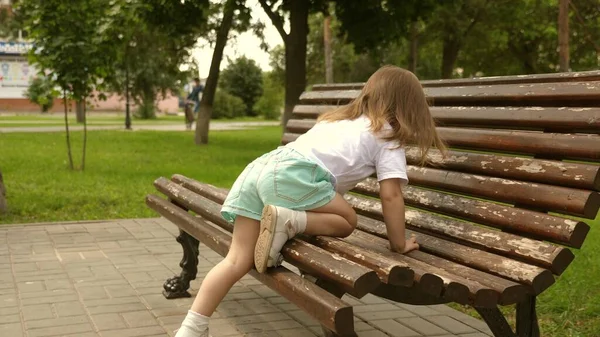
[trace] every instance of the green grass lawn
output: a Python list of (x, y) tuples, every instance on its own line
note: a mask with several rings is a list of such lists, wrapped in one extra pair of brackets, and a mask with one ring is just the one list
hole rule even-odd
[[(145, 194), (154, 191), (152, 181), (160, 176), (170, 177), (175, 172), (221, 186), (229, 186), (247, 163), (259, 155), (277, 146), (281, 135), (280, 126), (240, 132), (231, 131), (211, 132), (211, 145), (202, 147), (194, 146), (192, 132), (112, 131), (96, 131), (88, 134), (88, 151), (85, 172), (72, 172), (68, 170), (65, 137), (63, 133), (15, 134), (0, 134), (0, 163), (8, 193), (10, 214), (0, 218), (0, 223), (12, 223), (71, 220), (126, 218), (157, 216), (144, 203)], [(81, 132), (73, 132), (75, 162), (79, 164), (81, 155)]]
[[(198, 147), (194, 145), (191, 132), (113, 131), (96, 131), (89, 134), (88, 147), (88, 158), (85, 172), (70, 172), (68, 168), (64, 133), (10, 134), (0, 134), (0, 163), (8, 192), (10, 215), (0, 218), (0, 223), (9, 223), (149, 217), (158, 216), (144, 204), (145, 194), (156, 192), (151, 182), (159, 176), (169, 177), (176, 172), (222, 187), (229, 187), (246, 164), (257, 156), (277, 146), (281, 135), (281, 127), (269, 127), (255, 130), (211, 132), (210, 146)], [(538, 304), (542, 336), (561, 337), (587, 337), (600, 336), (600, 217), (590, 222), (592, 229), (581, 251), (576, 251), (577, 257), (573, 263), (551, 288), (540, 296)], [(76, 163), (81, 156), (81, 132), (73, 132)], [(461, 308), (470, 313), (474, 312)]]

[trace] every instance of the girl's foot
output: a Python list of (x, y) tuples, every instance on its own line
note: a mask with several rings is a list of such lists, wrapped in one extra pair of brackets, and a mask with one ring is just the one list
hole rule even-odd
[(182, 323), (181, 327), (176, 331), (175, 337), (209, 337), (209, 318), (205, 316), (199, 314), (190, 310)]
[(270, 205), (266, 205), (263, 210), (259, 236), (255, 248), (254, 257), (256, 270), (260, 273), (264, 273), (268, 267), (279, 266), (283, 260), (280, 252), (284, 244), (290, 239), (304, 231), (306, 227), (306, 213), (302, 211), (294, 211), (286, 208)]

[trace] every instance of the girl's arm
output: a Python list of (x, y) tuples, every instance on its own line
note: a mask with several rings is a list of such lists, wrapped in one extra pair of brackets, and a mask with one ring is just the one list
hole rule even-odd
[(406, 240), (405, 235), (405, 207), (402, 192), (401, 183), (401, 179), (393, 178), (395, 179), (386, 179), (379, 182), (380, 186), (380, 196), (382, 204), (384, 221), (386, 225), (388, 238), (390, 242), (390, 246), (391, 250), (400, 253), (405, 253), (420, 248), (414, 237)]

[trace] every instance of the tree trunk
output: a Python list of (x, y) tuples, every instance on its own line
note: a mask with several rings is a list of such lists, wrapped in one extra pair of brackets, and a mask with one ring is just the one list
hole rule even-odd
[(69, 164), (70, 169), (73, 170), (74, 166), (72, 156), (71, 144), (70, 139), (69, 125), (68, 118), (68, 100), (66, 91), (63, 91), (64, 116), (66, 132), (66, 138), (68, 154)]
[(2, 214), (6, 213), (8, 208), (7, 206), (6, 195), (6, 191), (3, 180), (2, 172), (0, 170), (0, 214)]
[(460, 48), (459, 42), (455, 40), (451, 39), (444, 39), (443, 48), (443, 55), (441, 72), (441, 76), (443, 79), (447, 79), (452, 78), (453, 72)]
[(331, 16), (327, 15), (324, 20), (324, 43), (325, 65), (326, 83), (333, 83), (333, 62), (332, 56), (331, 33), (331, 28), (330, 26)]
[(300, 96), (306, 87), (306, 67), (307, 45), (307, 37), (309, 30), (308, 22), (309, 6), (309, 0), (296, 0), (290, 2), (290, 32), (286, 39), (284, 36), (285, 48), (285, 67), (286, 71), (285, 75), (286, 81), (285, 90), (285, 108), (282, 123), (284, 127), (291, 116), (295, 105), (297, 105)]
[(208, 144), (208, 136), (213, 103), (217, 87), (220, 70), (220, 64), (222, 60), (224, 50), (233, 21), (236, 0), (227, 0), (224, 9), (223, 18), (219, 27), (210, 67), (209, 73), (200, 103), (200, 105), (195, 133), (195, 142), (197, 145)]
[(559, 46), (559, 67), (561, 72), (569, 72), (569, 0), (559, 0), (558, 32)]
[(86, 106), (84, 103), (83, 110), (83, 120), (84, 128), (83, 133), (84, 131), (83, 138), (82, 161), (81, 166), (81, 168), (82, 172), (85, 168), (86, 155), (87, 141), (87, 121), (86, 110)]
[(85, 99), (83, 100), (78, 100), (76, 103), (76, 119), (77, 123), (83, 123), (84, 121), (84, 113), (85, 103)]
[(408, 64), (408, 70), (416, 74), (417, 65), (418, 51), (418, 21), (414, 21), (411, 23), (410, 34), (410, 50)]

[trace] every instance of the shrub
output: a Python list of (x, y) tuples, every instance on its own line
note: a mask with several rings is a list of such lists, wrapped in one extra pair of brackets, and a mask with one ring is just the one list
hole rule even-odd
[(58, 97), (59, 93), (54, 87), (54, 83), (48, 78), (43, 76), (39, 76), (34, 78), (31, 82), (28, 88), (25, 92), (25, 97), (35, 104), (40, 106), (42, 112), (45, 113), (49, 111), (52, 107), (54, 103), (54, 99)]
[(215, 96), (211, 118), (215, 119), (219, 119), (224, 118), (229, 119), (244, 116), (246, 110), (246, 106), (242, 100), (238, 97), (232, 95), (223, 90), (216, 90)]

